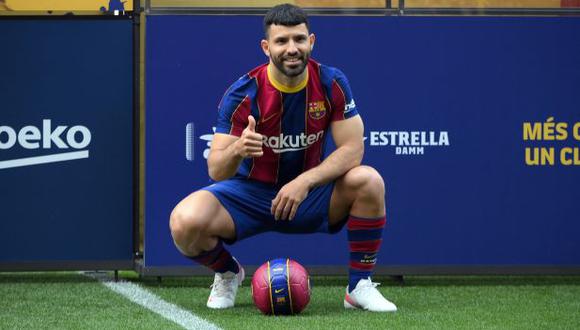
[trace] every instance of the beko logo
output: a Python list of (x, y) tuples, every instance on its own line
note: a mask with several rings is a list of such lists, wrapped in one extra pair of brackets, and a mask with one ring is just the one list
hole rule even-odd
[[(91, 141), (92, 136), (90, 131), (87, 127), (80, 125), (70, 127), (62, 125), (52, 127), (51, 119), (43, 119), (41, 128), (31, 125), (22, 127), (18, 131), (14, 128), (9, 126), (0, 126), (0, 152), (19, 147), (24, 149), (33, 150), (41, 149), (46, 150), (57, 150), (60, 152), (47, 155), (7, 160), (0, 160), (0, 169), (26, 166), (79, 159), (89, 158), (89, 150), (80, 150), (87, 148)], [(74, 149), (77, 151), (63, 152), (59, 151)]]

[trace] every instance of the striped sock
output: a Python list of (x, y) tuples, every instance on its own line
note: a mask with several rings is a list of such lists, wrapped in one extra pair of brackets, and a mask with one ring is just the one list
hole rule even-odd
[(221, 240), (219, 240), (217, 246), (210, 251), (205, 252), (200, 255), (193, 257), (187, 257), (190, 259), (200, 264), (208, 267), (216, 272), (220, 273), (224, 273), (230, 271), (234, 273), (238, 273), (239, 271), (238, 263), (234, 260), (230, 253), (225, 249)]
[(350, 257), (349, 278), (349, 293), (355, 288), (360, 279), (365, 279), (370, 277), (376, 263), (377, 255), (381, 245), (383, 230), (386, 223), (386, 216), (378, 218), (364, 218), (356, 217), (351, 215), (347, 221), (347, 233), (349, 244)]

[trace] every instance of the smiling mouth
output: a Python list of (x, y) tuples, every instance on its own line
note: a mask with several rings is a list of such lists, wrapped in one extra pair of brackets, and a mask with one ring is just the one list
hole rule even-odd
[(299, 58), (292, 58), (290, 59), (284, 59), (284, 62), (288, 64), (289, 65), (298, 65), (302, 63), (302, 60)]

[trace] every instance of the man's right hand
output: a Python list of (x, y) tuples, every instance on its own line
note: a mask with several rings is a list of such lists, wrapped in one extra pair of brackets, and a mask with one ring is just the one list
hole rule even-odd
[(236, 142), (236, 147), (238, 155), (244, 158), (256, 157), (260, 157), (263, 155), (262, 142), (262, 135), (255, 132), (256, 122), (254, 118), (251, 114), (248, 118), (248, 125), (243, 131), (240, 137)]

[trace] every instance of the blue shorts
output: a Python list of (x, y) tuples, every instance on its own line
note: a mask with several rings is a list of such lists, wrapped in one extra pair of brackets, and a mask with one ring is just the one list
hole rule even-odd
[(212, 193), (220, 202), (229, 213), (234, 221), (236, 233), (236, 240), (224, 241), (230, 244), (263, 232), (272, 231), (284, 233), (335, 233), (341, 230), (346, 221), (342, 221), (340, 225), (329, 228), (328, 215), (330, 201), (334, 186), (334, 182), (315, 188), (309, 192), (306, 199), (300, 204), (293, 220), (280, 220), (276, 221), (271, 213), (271, 203), (279, 191), (280, 187), (275, 186), (248, 179), (236, 177), (207, 186), (202, 189)]

